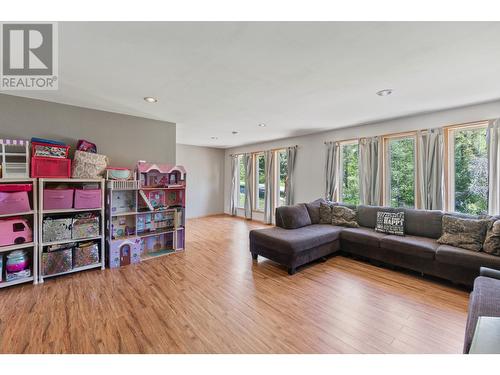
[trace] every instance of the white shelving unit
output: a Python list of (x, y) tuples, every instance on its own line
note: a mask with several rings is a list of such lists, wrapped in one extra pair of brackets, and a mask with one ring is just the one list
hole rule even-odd
[[(38, 225), (40, 229), (38, 243), (38, 261), (40, 270), (39, 275), (39, 282), (43, 283), (45, 279), (49, 278), (97, 268), (105, 269), (105, 179), (51, 179), (39, 178), (38, 183), (39, 196), (38, 199), (39, 203), (38, 212)], [(74, 268), (68, 271), (47, 275), (43, 275), (41, 264), (43, 251), (46, 246), (89, 241), (95, 241), (99, 239), (100, 247), (100, 262), (95, 264)], [(43, 219), (47, 216), (57, 214), (69, 214), (84, 213), (87, 212), (100, 213), (100, 236), (80, 239), (70, 239), (58, 241), (43, 242)], [(94, 184), (98, 184), (101, 191), (101, 208), (95, 209), (76, 209), (44, 210), (43, 203), (44, 191), (48, 183), (52, 184), (57, 183), (71, 185)]]
[[(21, 178), (17, 179), (11, 178), (6, 178), (4, 179), (0, 179), (0, 184), (32, 184), (32, 190), (30, 194), (30, 202), (32, 210), (25, 212), (0, 215), (0, 218), (5, 219), (12, 217), (19, 217), (28, 218), (32, 225), (33, 241), (28, 243), (14, 244), (0, 247), (0, 255), (16, 250), (23, 249), (31, 249), (31, 276), (25, 278), (9, 281), (3, 279), (0, 283), (0, 288), (3, 288), (19, 284), (31, 282), (36, 285), (38, 281), (38, 230), (37, 199), (38, 197), (36, 179), (32, 178)], [(3, 268), (5, 269), (6, 258), (4, 264)]]

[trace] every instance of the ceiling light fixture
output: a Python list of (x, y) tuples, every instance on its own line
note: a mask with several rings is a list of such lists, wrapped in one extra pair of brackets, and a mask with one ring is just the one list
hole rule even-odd
[(379, 96), (388, 96), (392, 94), (393, 93), (393, 89), (385, 89), (381, 90), (375, 93)]
[(258, 126), (261, 127), (266, 127), (266, 124), (262, 123), (259, 123)]
[(217, 140), (219, 138), (215, 136), (211, 136), (212, 141), (213, 140)]
[(234, 135), (238, 134), (238, 131), (232, 131), (233, 136)]
[(158, 99), (157, 99), (153, 97), (144, 97), (144, 100), (149, 103), (154, 103), (158, 102)]

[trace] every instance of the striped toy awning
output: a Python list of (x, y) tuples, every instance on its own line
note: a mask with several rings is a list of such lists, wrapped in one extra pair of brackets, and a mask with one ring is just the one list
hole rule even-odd
[(16, 146), (22, 146), (29, 145), (29, 141), (27, 140), (18, 140), (4, 139), (0, 139), (0, 144), (11, 145)]

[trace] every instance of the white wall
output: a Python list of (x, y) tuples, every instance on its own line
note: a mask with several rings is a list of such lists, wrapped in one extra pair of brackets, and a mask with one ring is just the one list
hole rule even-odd
[(224, 201), (223, 197), (224, 187), (224, 159), (225, 153), (223, 149), (212, 148), (177, 144), (176, 153), (177, 164), (182, 165), (186, 168), (187, 176), (186, 211), (186, 217), (190, 218), (224, 213)]
[[(350, 127), (304, 136), (289, 138), (263, 143), (227, 149), (225, 155), (224, 211), (229, 214), (229, 194), (231, 181), (230, 177), (230, 154), (256, 151), (298, 145), (295, 174), (295, 202), (307, 202), (324, 196), (325, 188), (324, 168), (325, 164), (325, 141), (339, 141), (354, 138), (374, 136), (400, 132), (431, 128), (476, 121), (491, 119), (500, 117), (500, 101), (487, 103), (434, 112), (363, 125)], [(260, 220), (263, 215), (255, 214), (254, 219)], [(266, 131), (266, 128), (254, 130), (257, 131)]]

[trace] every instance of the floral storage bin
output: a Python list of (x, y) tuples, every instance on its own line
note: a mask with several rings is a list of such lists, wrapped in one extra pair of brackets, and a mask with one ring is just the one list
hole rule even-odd
[(73, 249), (73, 268), (77, 268), (99, 263), (100, 258), (99, 255), (99, 245), (96, 243), (91, 242), (87, 243), (83, 243)]
[(49, 217), (44, 219), (42, 226), (43, 226), (43, 239), (42, 239), (44, 243), (71, 239), (72, 231), (71, 229), (73, 220), (72, 218), (53, 218)]
[(72, 249), (66, 249), (42, 254), (42, 273), (44, 276), (67, 272), (72, 270)]
[(88, 209), (101, 208), (102, 204), (102, 195), (100, 189), (76, 189), (74, 197), (74, 209)]
[(72, 223), (72, 239), (77, 239), (98, 237), (100, 234), (100, 221), (99, 216), (91, 214), (82, 214), (74, 216)]

